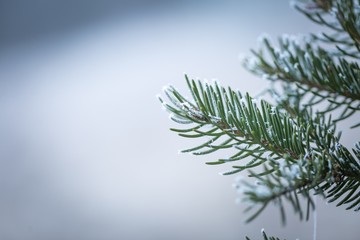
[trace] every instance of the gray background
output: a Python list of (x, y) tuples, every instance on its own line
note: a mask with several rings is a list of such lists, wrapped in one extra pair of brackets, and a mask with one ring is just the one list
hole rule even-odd
[[(266, 86), (266, 82), (249, 74), (241, 66), (238, 56), (249, 53), (249, 49), (257, 47), (256, 38), (264, 31), (275, 37), (283, 33), (295, 34), (320, 31), (320, 29), (294, 10), (290, 9), (287, 1), (172, 1), (153, 1), (77, 0), (69, 1), (22, 0), (4, 1), (0, 2), (0, 107), (2, 111), (0, 123), (0, 239), (60, 239), (127, 239), (141, 240), (164, 239), (242, 239), (245, 234), (259, 240), (262, 227), (269, 233), (289, 239), (312, 239), (312, 220), (300, 223), (289, 208), (287, 226), (283, 229), (277, 208), (269, 207), (264, 214), (248, 225), (244, 224), (243, 205), (235, 203), (238, 196), (232, 186), (235, 176), (221, 176), (217, 173), (228, 170), (230, 166), (208, 166), (203, 163), (227, 153), (199, 157), (177, 153), (179, 149), (194, 146), (198, 141), (182, 139), (167, 129), (177, 126), (168, 119), (168, 114), (162, 111), (156, 96), (165, 84), (172, 84), (186, 92), (183, 72), (194, 78), (218, 79), (221, 83), (255, 94)], [(358, 215), (318, 199), (318, 239), (340, 239), (357, 240), (360, 232)], [(356, 139), (356, 135), (348, 132), (343, 141), (350, 146)]]

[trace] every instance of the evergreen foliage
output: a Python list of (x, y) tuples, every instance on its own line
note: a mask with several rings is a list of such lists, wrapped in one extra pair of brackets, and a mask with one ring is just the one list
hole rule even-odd
[[(225, 175), (248, 171), (249, 179), (236, 183), (242, 193), (244, 201), (248, 203), (248, 222), (257, 217), (270, 203), (274, 203), (279, 207), (282, 221), (285, 222), (285, 213), (284, 202), (289, 202), (300, 219), (308, 219), (311, 210), (315, 208), (312, 195), (321, 195), (330, 202), (335, 202), (337, 206), (344, 205), (347, 210), (360, 211), (360, 141), (350, 150), (341, 143), (341, 132), (337, 128), (337, 123), (352, 116), (358, 121), (351, 128), (359, 127), (360, 97), (360, 1), (352, 0), (311, 0), (295, 2), (294, 7), (314, 22), (327, 28), (325, 33), (306, 36), (294, 36), (282, 35), (275, 44), (266, 36), (261, 38), (262, 47), (258, 50), (252, 50), (252, 56), (244, 60), (244, 66), (250, 71), (270, 81), (271, 85), (265, 92), (271, 96), (272, 100), (260, 100), (229, 87), (225, 88), (216, 82), (210, 83), (197, 80), (192, 80), (185, 76), (192, 99), (187, 99), (172, 86), (165, 87), (164, 92), (170, 103), (159, 97), (162, 104), (170, 113), (170, 118), (178, 124), (187, 124), (187, 128), (171, 128), (182, 137), (193, 138), (205, 138), (204, 142), (198, 146), (181, 151), (200, 155), (209, 154), (222, 149), (233, 149), (231, 155), (206, 164), (213, 165), (229, 163), (233, 166)], [(278, 239), (273, 237), (268, 238), (263, 231), (263, 239)], [(304, 207), (300, 198), (305, 199)]]

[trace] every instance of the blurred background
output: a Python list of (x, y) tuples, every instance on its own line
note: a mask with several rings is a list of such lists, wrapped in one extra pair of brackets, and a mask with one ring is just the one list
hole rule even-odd
[[(182, 139), (167, 129), (176, 126), (162, 109), (156, 97), (164, 85), (171, 84), (185, 92), (184, 71), (192, 78), (209, 79), (217, 78), (222, 84), (257, 94), (267, 83), (247, 73), (241, 66), (239, 57), (249, 53), (249, 49), (257, 47), (256, 37), (265, 32), (275, 37), (283, 33), (291, 34), (316, 32), (320, 29), (290, 7), (287, 1), (271, 1), (261, 0), (247, 1), (217, 0), (209, 1), (171, 0), (27, 0), (0, 0), (0, 239), (28, 240), (65, 239), (107, 240), (124, 239), (128, 240), (241, 239), (246, 235), (259, 240), (262, 227), (269, 233), (288, 239), (312, 239), (312, 220), (301, 223), (289, 208), (287, 227), (281, 227), (279, 211), (271, 206), (251, 224), (244, 224), (243, 205), (235, 203), (238, 196), (232, 186), (235, 176), (221, 176), (217, 173), (228, 170), (230, 166), (211, 167), (203, 163), (217, 158), (216, 154), (203, 157), (178, 154), (178, 150), (195, 145), (194, 140)], [(357, 240), (360, 233), (358, 226), (359, 216), (352, 212), (318, 200), (318, 239), (340, 239)], [(354, 141), (355, 135), (345, 139), (350, 144)]]

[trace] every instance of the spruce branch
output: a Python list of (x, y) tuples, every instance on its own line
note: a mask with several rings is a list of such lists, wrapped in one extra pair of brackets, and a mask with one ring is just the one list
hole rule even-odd
[[(360, 109), (360, 71), (360, 67), (358, 63), (353, 61), (349, 62), (346, 58), (335, 57), (319, 46), (315, 48), (310, 42), (300, 45), (299, 38), (284, 36), (278, 40), (280, 48), (275, 48), (267, 37), (262, 38), (263, 47), (258, 51), (252, 51), (254, 57), (245, 59), (244, 66), (252, 72), (263, 77), (273, 82), (284, 82), (283, 93), (277, 93), (274, 87), (269, 90), (274, 95), (283, 95), (282, 100), (287, 101), (290, 103), (296, 101), (298, 105), (298, 110), (293, 114), (302, 115), (307, 107), (316, 105), (323, 102), (328, 104), (322, 112), (334, 111), (336, 109), (343, 109), (342, 112), (335, 121), (339, 121), (348, 118)], [(308, 96), (310, 92), (313, 95), (312, 99), (306, 103), (303, 108), (301, 101), (306, 93)], [(296, 89), (298, 97), (294, 98), (293, 89)], [(291, 113), (290, 108), (285, 109)], [(281, 100), (277, 102), (281, 106)]]
[[(182, 150), (197, 155), (208, 154), (223, 149), (232, 149), (236, 151), (232, 156), (212, 162), (207, 162), (211, 165), (221, 164), (229, 162), (240, 162), (240, 165), (233, 165), (233, 170), (223, 174), (225, 175), (237, 173), (249, 169), (249, 177), (256, 179), (256, 183), (241, 182), (238, 188), (244, 195), (244, 201), (250, 203), (247, 210), (253, 212), (248, 219), (248, 222), (256, 218), (271, 202), (279, 206), (282, 220), (285, 224), (285, 213), (283, 202), (287, 201), (291, 204), (296, 214), (302, 219), (305, 214), (298, 198), (298, 194), (307, 201), (306, 212), (306, 219), (308, 219), (310, 211), (314, 206), (311, 196), (313, 191), (333, 201), (339, 200), (339, 192), (348, 194), (345, 200), (339, 202), (338, 205), (347, 204), (348, 208), (358, 210), (357, 202), (360, 198), (360, 193), (356, 190), (360, 183), (360, 179), (357, 175), (360, 171), (359, 163), (347, 149), (341, 145), (335, 135), (336, 129), (332, 122), (323, 115), (318, 115), (313, 119), (294, 118), (263, 100), (257, 101), (248, 94), (243, 95), (238, 91), (222, 87), (216, 81), (214, 84), (204, 83), (200, 81), (190, 80), (185, 76), (193, 101), (186, 99), (172, 86), (164, 88), (164, 92), (171, 103), (167, 103), (160, 97), (162, 104), (171, 114), (171, 119), (178, 123), (192, 125), (185, 129), (171, 129), (183, 137), (194, 138), (208, 138), (205, 142), (194, 148)], [(357, 147), (354, 151), (356, 156), (360, 155)], [(338, 184), (340, 179), (347, 184)], [(350, 162), (352, 171), (348, 169)], [(259, 166), (264, 168), (259, 171)]]
[[(196, 155), (203, 155), (226, 149), (231, 152), (230, 156), (206, 163), (210, 165), (230, 163), (233, 169), (224, 173), (226, 175), (247, 171), (249, 179), (239, 181), (235, 186), (242, 195), (244, 201), (248, 206), (245, 211), (250, 213), (247, 222), (254, 220), (270, 204), (275, 204), (279, 209), (282, 222), (286, 221), (284, 202), (288, 202), (299, 219), (309, 219), (310, 213), (315, 207), (312, 195), (319, 195), (328, 201), (355, 211), (360, 211), (360, 141), (350, 150), (341, 144), (341, 131), (337, 131), (337, 123), (358, 114), (360, 110), (360, 26), (360, 1), (326, 0), (304, 0), (305, 4), (296, 4), (295, 8), (304, 14), (315, 23), (325, 26), (330, 32), (302, 37), (283, 35), (275, 45), (266, 36), (261, 38), (261, 46), (259, 50), (252, 50), (253, 57), (245, 59), (244, 66), (252, 72), (271, 82), (271, 86), (266, 92), (270, 94), (275, 103), (259, 100), (249, 95), (222, 86), (216, 82), (212, 83), (192, 80), (185, 76), (192, 98), (188, 100), (172, 86), (164, 87), (164, 93), (169, 103), (163, 97), (158, 97), (163, 106), (170, 114), (170, 118), (178, 124), (187, 125), (187, 128), (171, 128), (171, 130), (186, 138), (202, 138), (206, 140), (199, 145), (182, 151)], [(274, 237), (269, 237), (263, 232), (263, 239), (278, 240)], [(352, 128), (359, 127), (360, 123), (356, 123)]]
[(339, 54), (342, 56), (346, 56), (358, 59), (360, 58), (359, 48), (360, 40), (360, 26), (359, 21), (360, 5), (358, 1), (351, 0), (347, 1), (341, 0), (312, 0), (308, 1), (295, 1), (294, 6), (296, 9), (302, 13), (312, 21), (325, 27), (334, 33), (324, 33), (320, 35), (312, 35), (315, 39), (326, 43), (335, 44)]

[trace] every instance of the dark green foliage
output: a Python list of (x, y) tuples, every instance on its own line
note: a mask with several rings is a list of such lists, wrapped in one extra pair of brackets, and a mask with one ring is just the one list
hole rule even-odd
[[(239, 184), (244, 196), (244, 200), (251, 203), (248, 210), (255, 210), (248, 220), (253, 220), (272, 201), (279, 206), (283, 221), (285, 221), (285, 211), (283, 207), (283, 200), (290, 202), (294, 210), (302, 220), (304, 212), (299, 200), (299, 196), (304, 198), (308, 201), (306, 213), (306, 219), (308, 219), (309, 208), (313, 206), (310, 190), (334, 201), (339, 199), (339, 193), (348, 193), (346, 199), (337, 204), (347, 204), (349, 209), (353, 208), (358, 211), (359, 205), (353, 203), (359, 201), (360, 197), (357, 191), (360, 183), (359, 171), (359, 149), (354, 149), (355, 157), (343, 146), (339, 143), (339, 139), (334, 134), (336, 130), (331, 120), (319, 114), (313, 119), (292, 118), (287, 112), (281, 111), (263, 100), (258, 102), (247, 94), (243, 95), (239, 92), (228, 88), (221, 87), (218, 83), (210, 84), (199, 81), (190, 80), (186, 77), (194, 102), (187, 101), (174, 87), (169, 87), (164, 90), (171, 104), (166, 103), (163, 99), (159, 98), (166, 109), (172, 113), (171, 117), (175, 122), (192, 125), (185, 129), (171, 129), (183, 137), (194, 138), (207, 138), (203, 144), (183, 151), (199, 155), (208, 154), (223, 149), (236, 149), (235, 153), (227, 158), (223, 158), (207, 164), (213, 165), (227, 163), (233, 163), (233, 170), (225, 173), (225, 175), (237, 173), (249, 169), (249, 177), (256, 179), (256, 184), (245, 182)], [(339, 184), (339, 177), (343, 181), (348, 180), (349, 184)], [(262, 170), (259, 170), (258, 166), (262, 166)]]
[[(183, 137), (205, 139), (201, 145), (181, 151), (202, 155), (226, 149), (229, 156), (206, 163), (210, 165), (229, 163), (233, 166), (225, 175), (247, 171), (248, 179), (238, 182), (236, 186), (242, 192), (243, 200), (249, 207), (245, 210), (250, 212), (248, 222), (254, 219), (272, 202), (279, 207), (281, 218), (285, 224), (285, 213), (284, 202), (288, 202), (300, 219), (308, 219), (311, 211), (315, 206), (312, 198), (314, 194), (322, 196), (330, 202), (336, 202), (337, 206), (344, 205), (346, 209), (360, 210), (360, 143), (356, 143), (353, 149), (349, 150), (341, 144), (341, 131), (337, 130), (337, 123), (350, 117), (359, 116), (360, 108), (360, 1), (326, 0), (304, 1), (294, 7), (313, 21), (328, 28), (326, 33), (304, 37), (282, 36), (276, 46), (266, 37), (261, 39), (262, 47), (258, 50), (252, 50), (253, 57), (245, 59), (244, 66), (252, 72), (272, 82), (272, 86), (266, 91), (272, 98), (271, 102), (256, 99), (245, 93), (221, 86), (216, 82), (210, 83), (192, 80), (185, 76), (192, 99), (187, 99), (172, 86), (164, 87), (164, 92), (170, 104), (160, 97), (160, 101), (169, 112), (172, 120), (180, 124), (187, 124), (188, 128), (170, 129)], [(269, 237), (263, 232), (264, 239), (274, 240), (279, 238)], [(360, 127), (358, 118), (352, 128)]]

